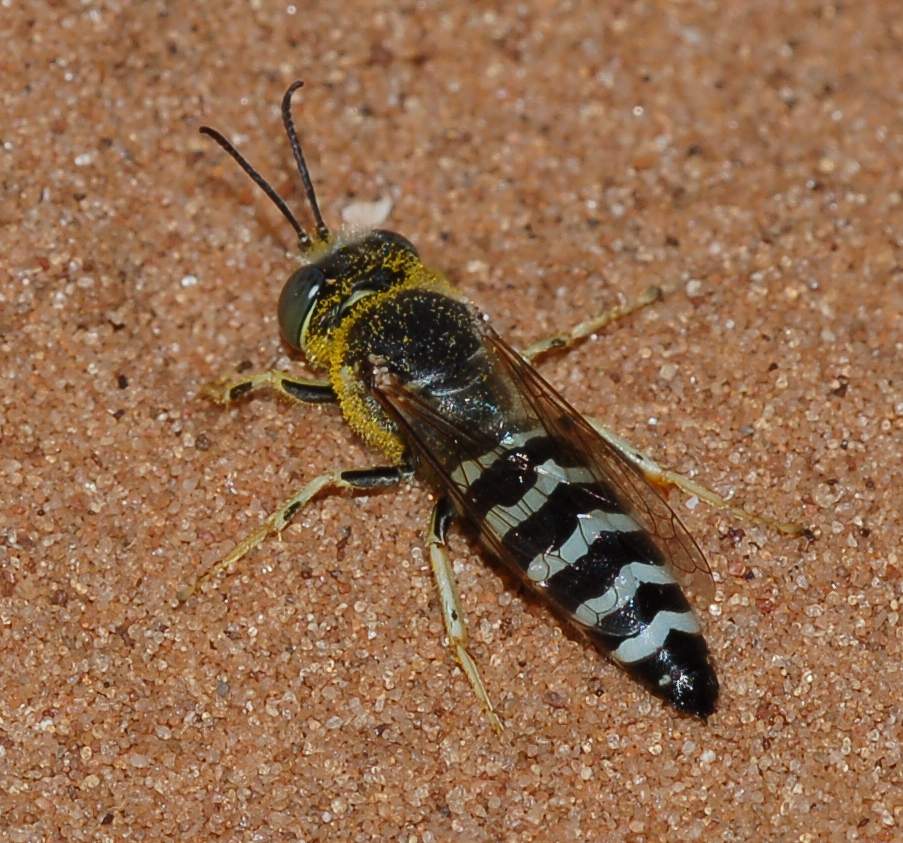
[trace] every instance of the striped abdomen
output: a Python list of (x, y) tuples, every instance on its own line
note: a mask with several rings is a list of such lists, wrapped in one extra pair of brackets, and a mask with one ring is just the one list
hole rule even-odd
[(540, 430), (508, 434), (495, 449), (462, 462), (450, 474), (467, 502), (467, 514), (483, 521), (478, 525), (487, 543), (510, 565), (518, 569), (540, 593), (636, 679), (681, 710), (705, 717), (713, 711), (718, 687), (698, 621), (654, 541), (625, 510), (612, 489), (599, 481), (567, 446)]

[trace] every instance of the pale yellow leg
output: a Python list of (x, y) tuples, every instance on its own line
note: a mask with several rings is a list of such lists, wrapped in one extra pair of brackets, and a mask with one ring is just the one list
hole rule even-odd
[(626, 305), (616, 306), (590, 319), (577, 324), (567, 332), (543, 339), (528, 346), (521, 354), (527, 360), (532, 362), (537, 358), (552, 351), (567, 350), (614, 321), (621, 319), (662, 299), (663, 293), (661, 287), (651, 286), (636, 300)]
[(427, 542), (432, 569), (436, 583), (450, 651), (467, 678), (476, 696), (482, 705), (493, 729), (499, 733), (503, 730), (503, 726), (492, 705), (476, 664), (467, 649), (468, 638), (467, 629), (455, 583), (453, 569), (446, 550), (446, 536), (450, 513), (444, 500), (440, 500), (433, 509), (430, 519)]
[(803, 535), (806, 531), (804, 527), (796, 523), (780, 521), (760, 514), (751, 512), (730, 502), (720, 495), (688, 477), (661, 467), (653, 460), (630, 443), (607, 428), (599, 421), (590, 417), (585, 417), (588, 423), (629, 461), (640, 469), (650, 483), (661, 488), (677, 487), (689, 495), (694, 496), (719, 509), (727, 512), (739, 518), (763, 525), (786, 535), (795, 536)]
[(248, 375), (228, 376), (202, 386), (201, 394), (218, 404), (225, 406), (254, 391), (269, 388), (290, 399), (302, 403), (326, 403), (335, 401), (336, 397), (328, 381), (299, 378), (278, 370), (269, 370)]
[[(797, 523), (781, 521), (770, 517), (751, 512), (730, 502), (710, 489), (683, 475), (663, 468), (630, 443), (611, 431), (597, 420), (587, 417), (592, 427), (627, 459), (641, 470), (649, 482), (662, 488), (675, 487), (739, 518), (761, 524), (787, 535), (796, 536), (805, 534), (808, 530)], [(579, 323), (568, 332), (553, 336), (533, 343), (522, 352), (522, 357), (531, 362), (551, 351), (568, 350), (584, 339), (612, 323), (636, 312), (662, 299), (664, 294), (661, 287), (651, 286), (636, 300), (623, 306), (617, 306), (589, 320)]]
[(305, 506), (322, 491), (328, 489), (335, 491), (344, 489), (367, 490), (393, 485), (411, 476), (411, 469), (406, 466), (390, 466), (367, 469), (338, 471), (322, 475), (314, 479), (289, 498), (255, 530), (241, 541), (221, 560), (190, 584), (182, 587), (177, 595), (180, 602), (184, 602), (204, 586), (210, 579), (231, 571), (242, 557), (259, 545), (270, 535), (280, 533), (296, 513)]

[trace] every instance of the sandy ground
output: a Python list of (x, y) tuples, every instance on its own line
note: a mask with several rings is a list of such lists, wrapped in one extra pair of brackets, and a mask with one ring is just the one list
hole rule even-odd
[[(903, 309), (903, 17), (896, 2), (398, 4), (1, 2), (0, 229), (0, 840), (366, 841), (893, 841), (901, 836), (901, 313)], [(672, 713), (569, 633), (458, 534), (452, 546), (476, 658), (508, 729), (497, 738), (443, 646), (441, 622), (422, 544), (430, 491), (414, 483), (392, 494), (326, 499), (183, 607), (174, 596), (301, 483), (330, 468), (374, 462), (331, 408), (300, 409), (264, 395), (223, 412), (198, 397), (204, 381), (240, 368), (305, 367), (279, 342), (274, 303), (296, 261), (290, 229), (235, 166), (196, 130), (204, 122), (224, 130), (300, 210), (304, 206), (278, 119), (279, 97), (293, 78), (305, 79), (297, 116), (327, 219), (335, 225), (358, 203), (390, 199), (389, 226), (406, 234), (519, 344), (664, 282), (674, 289), (663, 303), (541, 369), (566, 396), (658, 457), (756, 509), (811, 525), (815, 540), (791, 540), (674, 496), (717, 577), (717, 601), (702, 614), (723, 689), (719, 710), (707, 725)]]

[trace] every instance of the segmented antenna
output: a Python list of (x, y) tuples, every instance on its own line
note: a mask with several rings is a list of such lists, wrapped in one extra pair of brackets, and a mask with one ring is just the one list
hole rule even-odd
[(290, 85), (282, 100), (282, 113), (283, 121), (300, 176), (314, 217), (318, 240), (327, 241), (331, 234), (322, 217), (311, 178), (302, 151), (291, 112), (291, 100), (293, 93), (303, 85), (303, 81), (297, 80)]
[[(204, 125), (199, 132), (210, 137), (227, 153), (234, 159), (243, 170), (274, 204), (288, 221), (296, 233), (300, 250), (305, 253), (312, 247), (313, 243), (311, 236), (301, 225), (286, 203), (270, 184), (262, 176), (220, 132)], [(303, 155), (291, 113), (291, 98), (294, 92), (304, 84), (300, 81), (295, 81), (287, 90), (282, 101), (282, 113), (283, 121), (306, 195), (314, 217), (317, 239), (324, 242), (329, 239), (330, 232), (321, 215), (312, 181)]]

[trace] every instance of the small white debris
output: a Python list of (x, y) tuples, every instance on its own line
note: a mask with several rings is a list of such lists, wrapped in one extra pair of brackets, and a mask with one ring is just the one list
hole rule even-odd
[(180, 286), (184, 288), (188, 288), (197, 285), (198, 281), (197, 277), (191, 274), (189, 274), (182, 277), (180, 281)]
[(664, 363), (659, 370), (659, 376), (663, 381), (669, 382), (674, 379), (674, 378), (677, 373), (678, 369), (677, 365), (670, 363)]
[(488, 272), (489, 267), (486, 263), (478, 259), (474, 259), (467, 262), (465, 266), (467, 272), (476, 275), (483, 275)]
[(698, 297), (701, 293), (702, 289), (702, 282), (697, 279), (692, 279), (686, 283), (685, 289), (686, 295), (690, 298)]
[(695, 510), (698, 506), (700, 502), (699, 497), (694, 495), (687, 500), (685, 504), (686, 508), (690, 510)]
[(355, 201), (344, 208), (341, 213), (342, 219), (345, 224), (352, 228), (370, 229), (380, 225), (388, 218), (393, 206), (391, 197), (384, 197), (372, 202)]
[(94, 152), (86, 152), (78, 155), (74, 158), (75, 165), (79, 167), (84, 167), (90, 165), (94, 159)]

